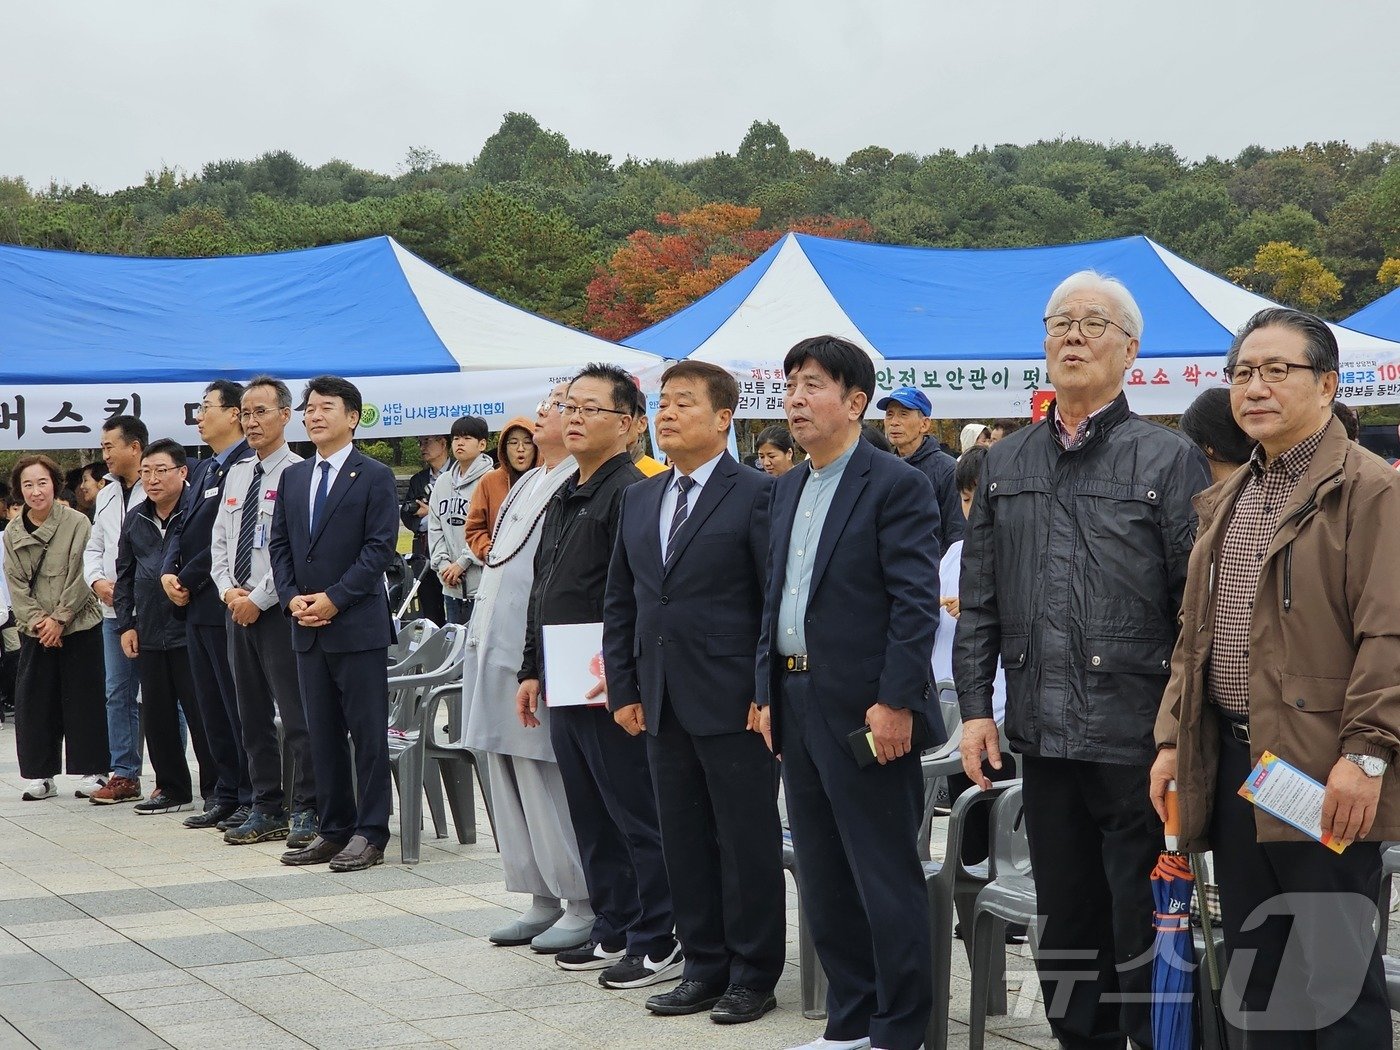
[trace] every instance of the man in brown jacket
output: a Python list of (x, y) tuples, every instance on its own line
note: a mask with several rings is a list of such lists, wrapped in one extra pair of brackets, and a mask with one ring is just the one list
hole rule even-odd
[[(1155, 728), (1159, 752), (1151, 774), (1151, 798), (1162, 816), (1167, 782), (1178, 781), (1183, 851), (1213, 848), (1227, 947), (1233, 958), (1225, 1005), (1230, 1021), (1245, 1029), (1245, 1048), (1391, 1047), (1391, 1023), (1374, 923), (1380, 876), (1380, 841), (1400, 838), (1400, 792), (1390, 768), (1400, 745), (1400, 648), (1400, 485), (1385, 462), (1349, 440), (1330, 410), (1339, 380), (1336, 338), (1321, 319), (1291, 310), (1271, 309), (1256, 314), (1237, 335), (1227, 359), (1233, 414), (1257, 446), (1249, 464), (1196, 498), (1200, 529), (1190, 561), (1172, 673)], [(1237, 792), (1266, 749), (1326, 785), (1320, 827), (1350, 845), (1340, 856), (1242, 799)]]

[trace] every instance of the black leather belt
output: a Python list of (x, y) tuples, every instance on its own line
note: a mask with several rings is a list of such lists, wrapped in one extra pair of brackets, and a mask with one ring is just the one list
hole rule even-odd
[(791, 655), (784, 658), (784, 668), (787, 673), (805, 673), (809, 671), (809, 659), (807, 655)]
[(1248, 721), (1239, 719), (1217, 705), (1217, 711), (1226, 731), (1241, 743), (1247, 744), (1251, 743), (1250, 732), (1250, 726)]

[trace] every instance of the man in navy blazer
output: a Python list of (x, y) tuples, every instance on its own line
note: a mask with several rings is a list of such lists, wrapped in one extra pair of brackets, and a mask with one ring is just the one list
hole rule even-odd
[[(318, 454), (286, 469), (280, 481), (274, 510), (270, 554), (278, 599), (289, 615), (316, 776), (320, 833), (307, 848), (283, 853), (282, 862), (297, 865), (327, 862), (334, 871), (358, 870), (380, 863), (389, 838), (390, 774), (387, 741), (387, 649), (394, 635), (384, 575), (395, 555), (398, 526), (398, 502), (392, 470), (358, 452), (351, 443), (363, 403), (357, 387), (340, 377), (324, 376), (309, 381), (304, 400), (305, 426)], [(354, 744), (354, 782), (347, 736)]]
[(166, 548), (160, 584), (183, 618), (197, 704), (213, 765), (211, 782), (201, 766), (201, 794), (205, 795), (203, 811), (184, 820), (185, 826), (196, 829), (241, 824), (251, 812), (251, 783), (229, 660), (224, 607), (210, 579), (212, 526), (222, 501), (227, 468), (253, 454), (242, 434), (240, 409), (243, 386), (222, 378), (205, 388), (197, 420), (198, 433), (214, 454), (191, 466), (179, 524)]
[(684, 980), (675, 990), (648, 999), (647, 1009), (666, 1016), (709, 1011), (713, 1021), (730, 1024), (755, 1020), (774, 1007), (773, 989), (781, 975), (785, 952), (785, 900), (774, 760), (756, 729), (753, 670), (759, 640), (768, 555), (768, 509), (772, 477), (740, 466), (725, 449), (740, 390), (729, 371), (711, 364), (687, 361), (671, 366), (662, 377), (656, 440), (674, 468), (625, 490), (605, 596), (603, 642), (609, 705), (618, 723), (635, 736), (645, 731), (677, 930), (685, 951)]
[[(876, 384), (872, 361), (857, 345), (824, 335), (798, 343), (785, 357), (786, 411), (793, 436), (810, 458), (775, 482), (771, 518), (770, 572), (757, 671), (761, 727), (780, 756), (804, 908), (829, 985), (824, 1039), (809, 1046), (911, 1050), (922, 1044), (932, 1005), (931, 946), (925, 884), (916, 844), (923, 803), (922, 774), (916, 740), (927, 737), (933, 710), (930, 661), (939, 614), (939, 509), (930, 482), (921, 472), (861, 440), (861, 421)], [(849, 737), (868, 725), (870, 744)], [(867, 765), (857, 763), (856, 746), (866, 747)]]

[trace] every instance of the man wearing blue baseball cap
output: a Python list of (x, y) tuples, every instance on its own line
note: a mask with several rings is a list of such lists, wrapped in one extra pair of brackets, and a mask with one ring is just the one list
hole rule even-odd
[(885, 413), (885, 434), (898, 455), (927, 476), (932, 484), (939, 504), (941, 519), (940, 549), (945, 552), (950, 545), (962, 538), (965, 520), (954, 478), (956, 461), (941, 449), (936, 441), (928, 436), (932, 406), (927, 396), (918, 387), (904, 386), (896, 389), (876, 403), (876, 407)]

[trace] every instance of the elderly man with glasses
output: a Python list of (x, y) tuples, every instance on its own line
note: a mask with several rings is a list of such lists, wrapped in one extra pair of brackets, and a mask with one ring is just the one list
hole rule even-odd
[(1123, 375), (1137, 357), (1144, 322), (1129, 291), (1118, 281), (1087, 270), (1067, 278), (1050, 297), (1044, 321), (1047, 369), (1057, 397), (1044, 421), (1004, 438), (988, 451), (964, 539), (954, 671), (964, 723), (962, 750), (965, 773), (976, 785), (990, 786), (983, 758), (1001, 768), (991, 697), (1000, 659), (1007, 688), (1005, 728), (1012, 748), (1023, 756), (1026, 823), (1041, 915), (1038, 965), (1050, 1026), (1063, 1046), (1077, 1048), (1151, 1046), (1149, 989), (1153, 902), (1149, 877), (1163, 843), (1162, 828), (1144, 795), (1154, 753), (1153, 724), (1167, 678), (1196, 520), (1191, 498), (1210, 483), (1206, 459), (1183, 435), (1134, 416), (1123, 393)]
[(537, 729), (539, 704), (549, 704), (549, 729), (596, 919), (588, 942), (556, 956), (557, 965), (568, 970), (600, 970), (599, 983), (609, 988), (639, 988), (680, 977), (684, 961), (673, 931), (674, 919), (645, 737), (632, 735), (612, 720), (602, 683), (587, 696), (595, 706), (563, 706), (586, 698), (565, 696), (563, 684), (545, 681), (546, 625), (598, 624), (600, 643), (605, 589), (625, 488), (644, 478), (627, 453), (635, 423), (635, 381), (622, 369), (602, 364), (588, 366), (573, 379), (561, 408), (565, 423), (564, 442), (578, 469), (552, 497), (540, 529), (517, 698), (520, 722)]
[[(1213, 849), (1227, 951), (1235, 958), (1226, 992), (1226, 1015), (1245, 1029), (1244, 1048), (1364, 1048), (1392, 1046), (1391, 1019), (1376, 931), (1381, 841), (1400, 838), (1400, 791), (1389, 771), (1400, 745), (1400, 600), (1393, 538), (1400, 529), (1400, 490), (1387, 463), (1350, 440), (1332, 411), (1340, 367), (1337, 341), (1325, 321), (1277, 307), (1257, 313), (1237, 335), (1227, 361), (1233, 415), (1256, 446), (1247, 464), (1199, 498), (1200, 537), (1189, 564), (1178, 644), (1155, 732), (1160, 752), (1151, 775), (1152, 801), (1164, 818), (1166, 785), (1178, 781), (1183, 850)], [(1303, 832), (1252, 806), (1237, 794), (1266, 750), (1325, 785), (1318, 830), (1350, 845), (1340, 855), (1323, 848)]]

